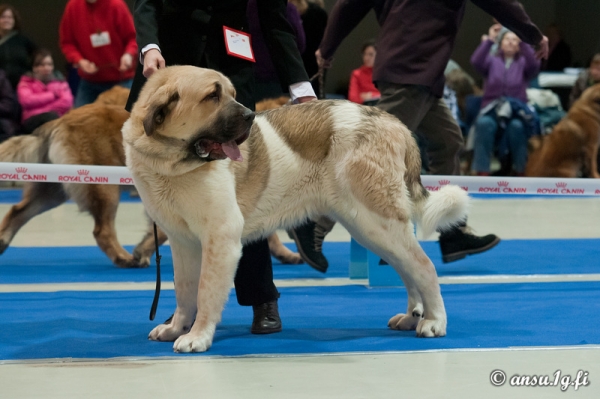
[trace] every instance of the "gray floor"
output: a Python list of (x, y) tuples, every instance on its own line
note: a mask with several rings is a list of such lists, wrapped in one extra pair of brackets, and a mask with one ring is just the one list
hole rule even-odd
[[(405, 353), (385, 353), (229, 358), (210, 357), (196, 358), (176, 357), (165, 359), (109, 359), (102, 361), (74, 361), (67, 359), (0, 363), (0, 398), (152, 398), (156, 397), (249, 398), (367, 398), (393, 397), (452, 398), (548, 398), (569, 396), (585, 398), (600, 398), (600, 346), (586, 346), (573, 348), (516, 348), (508, 350), (444, 351)], [(600, 236), (600, 200), (582, 198), (578, 199), (524, 199), (474, 200), (469, 223), (479, 234), (493, 232), (504, 238), (584, 238)], [(94, 245), (91, 217), (79, 213), (74, 205), (68, 204), (35, 218), (19, 232), (12, 245), (19, 246)], [(509, 382), (499, 387), (492, 386), (489, 375), (496, 369), (503, 370), (509, 379), (515, 375), (548, 375), (552, 381), (556, 372), (574, 377), (579, 370), (586, 372), (590, 385), (581, 387), (576, 391), (571, 385), (565, 394), (557, 387), (538, 387), (510, 386)], [(119, 238), (123, 244), (135, 244), (143, 236), (145, 225), (141, 204), (125, 203), (120, 206), (117, 223)], [(153, 289), (152, 284), (119, 283), (121, 284), (62, 285), (46, 284), (0, 285), (0, 292), (76, 290)], [(364, 284), (366, 282), (344, 279), (276, 281), (279, 286)], [(600, 274), (583, 276), (566, 274), (559, 276), (528, 276), (520, 278), (533, 282), (551, 278), (560, 281), (600, 281)], [(337, 225), (327, 239), (333, 241), (349, 241), (349, 235)], [(441, 278), (441, 284), (473, 283), (473, 277)], [(507, 278), (499, 276), (477, 281), (496, 282)], [(0, 204), (0, 212), (5, 213), (9, 206)]]

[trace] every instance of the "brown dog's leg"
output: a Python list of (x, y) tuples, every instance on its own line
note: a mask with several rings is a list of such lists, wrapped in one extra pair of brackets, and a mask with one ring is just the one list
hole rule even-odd
[(119, 204), (120, 192), (119, 186), (111, 185), (70, 184), (66, 189), (72, 198), (79, 206), (82, 211), (88, 211), (94, 219), (95, 225), (93, 233), (97, 243), (100, 248), (116, 266), (126, 268), (145, 267), (149, 265), (142, 265), (130, 254), (122, 247), (117, 238), (115, 227), (115, 220), (117, 209)]
[(16, 233), (33, 217), (58, 206), (65, 202), (68, 198), (61, 185), (56, 183), (25, 183), (23, 191), (23, 197), (20, 203), (13, 206), (5, 216), (0, 226), (0, 254), (4, 252), (9, 245)]
[[(149, 220), (148, 229), (145, 235), (138, 245), (134, 248), (133, 253), (134, 258), (139, 262), (139, 264), (145, 267), (149, 265), (151, 256), (154, 254), (156, 245), (155, 243), (153, 223), (151, 220)], [(166, 242), (168, 238), (166, 234), (157, 226), (158, 244), (160, 246)]]
[(600, 178), (600, 174), (598, 171), (598, 143), (596, 142), (592, 144), (591, 149), (588, 154), (585, 155), (590, 157), (590, 177), (596, 178)]
[(268, 243), (271, 255), (281, 262), (283, 264), (299, 264), (303, 263), (301, 256), (297, 253), (292, 252), (292, 251), (282, 244), (276, 232), (268, 236)]

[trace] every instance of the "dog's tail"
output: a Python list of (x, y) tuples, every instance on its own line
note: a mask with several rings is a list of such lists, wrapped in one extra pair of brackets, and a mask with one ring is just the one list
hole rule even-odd
[(0, 144), (0, 162), (42, 163), (48, 162), (48, 154), (50, 138), (54, 130), (55, 121), (51, 121), (36, 129), (33, 133), (26, 135), (15, 136), (5, 141)]
[(469, 203), (469, 198), (467, 193), (459, 187), (454, 185), (444, 185), (437, 191), (429, 193), (422, 184), (420, 175), (421, 171), (421, 161), (418, 146), (414, 140), (408, 140), (409, 142), (406, 154), (406, 162), (407, 168), (405, 176), (405, 181), (413, 203), (413, 217), (415, 221), (422, 229), (424, 238), (428, 237), (437, 230), (441, 231), (446, 230), (466, 219)]

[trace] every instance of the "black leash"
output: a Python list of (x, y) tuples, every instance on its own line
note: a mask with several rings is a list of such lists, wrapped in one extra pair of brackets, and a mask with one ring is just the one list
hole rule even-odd
[(154, 234), (156, 254), (156, 284), (154, 297), (150, 312), (150, 320), (154, 320), (157, 308), (159, 298), (160, 294), (161, 285), (160, 262), (161, 257), (159, 253), (159, 249), (157, 229), (156, 223), (153, 223), (154, 227)]
[(324, 99), (324, 69), (320, 67), (319, 68), (318, 72), (309, 79), (310, 83), (311, 82), (317, 78), (318, 78), (319, 91), (318, 96), (319, 99)]

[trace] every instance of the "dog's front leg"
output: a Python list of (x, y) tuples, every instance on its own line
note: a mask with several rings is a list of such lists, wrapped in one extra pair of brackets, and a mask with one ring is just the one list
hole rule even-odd
[(174, 237), (170, 241), (173, 260), (175, 290), (177, 307), (172, 317), (169, 321), (159, 325), (152, 330), (149, 335), (149, 339), (159, 341), (174, 341), (183, 334), (189, 332), (193, 324), (197, 309), (198, 283), (200, 276), (202, 254), (202, 250), (200, 245), (196, 243), (181, 241)]
[(195, 322), (190, 332), (180, 337), (174, 344), (174, 351), (179, 352), (204, 352), (210, 348), (217, 324), (220, 322), (222, 312), (232, 286), (235, 274), (242, 250), (241, 237), (243, 221), (240, 213), (238, 221), (230, 221), (222, 222), (207, 229), (205, 236), (201, 238), (203, 243), (202, 262), (198, 292), (197, 305), (198, 309)]

